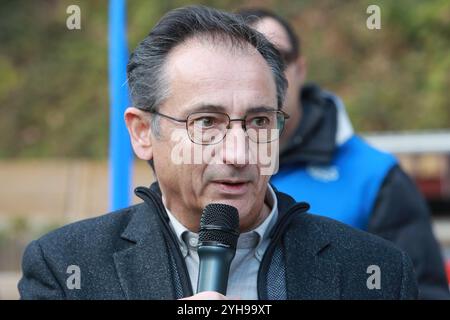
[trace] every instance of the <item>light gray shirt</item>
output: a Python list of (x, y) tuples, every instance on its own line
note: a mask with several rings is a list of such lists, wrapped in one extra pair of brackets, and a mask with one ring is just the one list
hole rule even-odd
[[(237, 245), (236, 254), (231, 264), (227, 290), (227, 297), (254, 300), (258, 300), (257, 285), (257, 277), (260, 264), (263, 256), (270, 242), (269, 236), (270, 232), (277, 220), (278, 212), (277, 198), (272, 187), (268, 185), (265, 201), (271, 209), (271, 212), (261, 224), (253, 230), (240, 234)], [(179, 245), (185, 261), (194, 293), (196, 293), (199, 264), (199, 259), (197, 251), (198, 234), (190, 231), (176, 219), (174, 215), (165, 207), (170, 219), (170, 224), (177, 237)]]

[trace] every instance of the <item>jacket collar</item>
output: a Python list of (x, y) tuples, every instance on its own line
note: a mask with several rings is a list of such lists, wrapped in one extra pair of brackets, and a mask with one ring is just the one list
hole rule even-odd
[[(293, 218), (283, 235), (283, 239), (286, 268), (285, 275), (288, 299), (339, 299), (340, 295), (340, 278), (341, 270), (339, 264), (325, 259), (322, 255), (331, 244), (331, 240), (328, 235), (328, 232), (322, 228), (317, 219), (308, 213), (307, 209), (297, 214), (294, 213)], [(293, 198), (286, 194), (276, 191), (277, 197), (279, 200), (279, 209), (283, 216), (290, 215), (289, 210), (295, 202)]]
[(134, 211), (127, 226), (121, 234), (121, 238), (131, 243), (129, 247), (113, 254), (113, 258), (120, 283), (127, 299), (172, 299), (175, 297), (168, 253), (164, 248), (165, 244), (164, 238), (161, 229), (157, 220), (158, 218), (153, 209), (145, 204), (141, 204), (130, 208)]
[(340, 279), (341, 271), (340, 264), (329, 260), (323, 257), (323, 253), (326, 252), (328, 246), (332, 245), (330, 240), (326, 233), (311, 215), (306, 213), (291, 223), (291, 228), (287, 231), (284, 238), (286, 266), (286, 275), (287, 295), (289, 299), (340, 299)]

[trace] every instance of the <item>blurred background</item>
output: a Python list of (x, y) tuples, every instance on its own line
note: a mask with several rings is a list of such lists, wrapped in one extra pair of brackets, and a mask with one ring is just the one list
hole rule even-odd
[[(108, 0), (102, 0), (0, 0), (0, 299), (16, 299), (18, 295), (16, 287), (20, 274), (20, 262), (25, 245), (33, 239), (63, 224), (108, 212), (108, 154), (109, 132), (108, 51)], [(206, 1), (160, 0), (128, 0), (128, 44), (131, 51), (150, 30), (163, 14), (173, 8), (194, 3), (230, 10), (254, 6), (269, 8), (289, 19), (302, 39), (302, 51), (308, 62), (308, 81), (313, 81), (334, 92), (342, 98), (356, 130), (377, 146), (396, 153), (407, 172), (413, 177), (426, 197), (433, 214), (433, 226), (446, 258), (450, 258), (450, 2), (446, 0), (349, 1), (321, 0), (212, 0)], [(149, 185), (154, 179), (146, 163), (137, 162), (133, 176), (133, 185)], [(381, 10), (381, 30), (369, 30), (366, 26), (367, 6), (377, 4)], [(81, 10), (81, 30), (68, 30), (66, 9), (71, 5), (78, 5)]]

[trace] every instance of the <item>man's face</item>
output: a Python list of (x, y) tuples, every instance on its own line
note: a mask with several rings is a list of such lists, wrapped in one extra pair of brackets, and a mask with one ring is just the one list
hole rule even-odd
[[(268, 212), (264, 202), (269, 175), (261, 175), (261, 165), (248, 163), (250, 149), (245, 142), (248, 138), (239, 121), (231, 122), (231, 126), (223, 141), (214, 146), (214, 154), (219, 163), (184, 164), (174, 164), (174, 149), (194, 150), (195, 145), (189, 138), (185, 129), (186, 125), (159, 116), (161, 136), (152, 138), (152, 150), (156, 174), (167, 206), (185, 226), (195, 230), (198, 226), (202, 210), (208, 203), (225, 203), (235, 207), (239, 210), (241, 231), (245, 231), (258, 225)], [(166, 66), (170, 92), (169, 97), (159, 108), (158, 112), (180, 119), (185, 119), (190, 114), (197, 111), (220, 111), (228, 114), (231, 119), (242, 118), (253, 109), (263, 107), (277, 110), (276, 88), (272, 73), (264, 58), (254, 48), (242, 49), (230, 49), (221, 45), (214, 45), (194, 39), (186, 42), (175, 48), (169, 55)], [(171, 137), (175, 131), (184, 133), (180, 140), (174, 141)]]

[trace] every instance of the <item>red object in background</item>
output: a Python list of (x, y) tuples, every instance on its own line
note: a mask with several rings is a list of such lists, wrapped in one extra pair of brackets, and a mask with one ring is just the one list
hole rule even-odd
[(446, 266), (446, 270), (448, 282), (450, 285), (450, 258), (448, 261), (447, 259)]
[(444, 196), (443, 191), (444, 190), (442, 178), (440, 177), (432, 177), (430, 178), (416, 178), (416, 181), (418, 185), (420, 190), (427, 200), (438, 200), (442, 198)]

